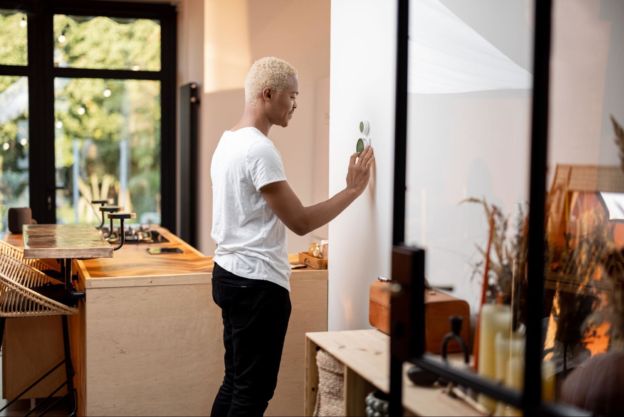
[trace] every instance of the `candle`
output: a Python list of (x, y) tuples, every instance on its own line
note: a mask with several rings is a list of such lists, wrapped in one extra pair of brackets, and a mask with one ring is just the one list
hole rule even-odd
[[(525, 340), (524, 336), (516, 333), (510, 338), (509, 345), (509, 357), (505, 381), (505, 385), (513, 389), (519, 390), (523, 390), (524, 366), (524, 362)], [(516, 416), (523, 415), (519, 409), (506, 405), (504, 415), (509, 416)]]
[[(495, 339), (496, 369), (496, 373), (495, 378), (499, 382), (505, 383), (510, 352), (510, 335), (505, 332), (498, 332)], [(504, 412), (506, 404), (503, 402), (498, 402), (494, 415), (504, 415)]]
[[(494, 379), (497, 377), (496, 372), (496, 351), (495, 340), (498, 333), (505, 335), (509, 333), (511, 328), (512, 316), (510, 307), (505, 305), (495, 304), (485, 304), (482, 308), (480, 318), (479, 341), (479, 367), (478, 371), (480, 375)], [(496, 401), (490, 398), (480, 395), (479, 402), (492, 413), (496, 407)]]
[(544, 401), (555, 401), (555, 396), (556, 387), (555, 380), (556, 372), (555, 365), (553, 361), (544, 361), (542, 364), (542, 396)]

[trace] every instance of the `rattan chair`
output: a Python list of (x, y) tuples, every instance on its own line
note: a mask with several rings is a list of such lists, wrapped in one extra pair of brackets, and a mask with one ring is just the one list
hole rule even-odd
[[(63, 338), (65, 346), (65, 358), (3, 407), (0, 412), (7, 408), (60, 366), (65, 365), (67, 379), (65, 383), (68, 388), (68, 392), (73, 402), (74, 410), (70, 414), (75, 414), (75, 394), (72, 381), (73, 373), (69, 343), (67, 315), (78, 313), (78, 308), (62, 303), (62, 299), (71, 300), (70, 294), (59, 281), (45, 274), (34, 267), (3, 253), (0, 253), (0, 345), (1, 347), (4, 330), (4, 319), (12, 318), (57, 315), (62, 316)], [(59, 294), (58, 300), (42, 294)], [(55, 403), (51, 403), (45, 408), (42, 414), (48, 411)], [(51, 400), (54, 394), (60, 390), (62, 385), (47, 398)], [(28, 414), (41, 406), (31, 409)]]
[(22, 317), (75, 314), (79, 310), (43, 295), (34, 289), (44, 289), (48, 286), (58, 285), (59, 281), (50, 277), (37, 269), (20, 261), (0, 253), (0, 317)]
[(0, 239), (0, 254), (7, 256), (15, 260), (20, 261), (25, 264), (37, 269), (41, 271), (48, 271), (54, 268), (43, 260), (37, 259), (27, 259), (24, 257), (24, 253), (22, 249), (18, 247), (12, 245)]

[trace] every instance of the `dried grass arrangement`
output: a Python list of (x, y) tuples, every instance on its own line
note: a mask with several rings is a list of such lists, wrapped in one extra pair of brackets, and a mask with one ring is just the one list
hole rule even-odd
[(624, 250), (610, 249), (603, 256), (601, 265), (606, 277), (605, 282), (606, 285), (605, 298), (599, 305), (597, 309), (588, 318), (585, 323), (584, 328), (591, 328), (599, 325), (603, 323), (610, 323), (609, 332), (610, 340), (609, 350), (624, 350)]
[(522, 322), (524, 298), (526, 283), (527, 238), (527, 217), (523, 206), (519, 205), (518, 214), (511, 232), (509, 216), (504, 214), (498, 206), (488, 203), (485, 198), (476, 198), (472, 197), (462, 201), (462, 203), (474, 203), (479, 204), (483, 207), (489, 226), (488, 242), (486, 247), (476, 246), (483, 258), (474, 264), (472, 279), (478, 275), (483, 276), (483, 288), (482, 303), (488, 303), (499, 302), (505, 304), (511, 304), (514, 309), (514, 327), (517, 327), (518, 321)]
[(615, 142), (619, 150), (619, 154), (621, 167), (624, 172), (624, 129), (616, 120), (612, 114), (610, 117), (614, 130), (616, 136), (615, 138)]

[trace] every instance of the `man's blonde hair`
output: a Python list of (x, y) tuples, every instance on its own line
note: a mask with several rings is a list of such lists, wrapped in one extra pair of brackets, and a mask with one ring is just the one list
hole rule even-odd
[(245, 79), (245, 102), (251, 103), (262, 93), (263, 89), (268, 88), (276, 90), (284, 90), (288, 85), (288, 81), (290, 77), (297, 77), (296, 70), (287, 62), (275, 57), (264, 57), (254, 62), (250, 68)]

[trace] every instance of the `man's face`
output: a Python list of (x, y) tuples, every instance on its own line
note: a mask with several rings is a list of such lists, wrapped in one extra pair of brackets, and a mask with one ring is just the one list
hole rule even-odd
[(271, 96), (267, 110), (267, 114), (271, 123), (279, 126), (286, 127), (294, 112), (297, 107), (296, 100), (298, 93), (298, 83), (296, 77), (290, 77), (287, 86), (284, 90), (274, 91), (271, 92)]

